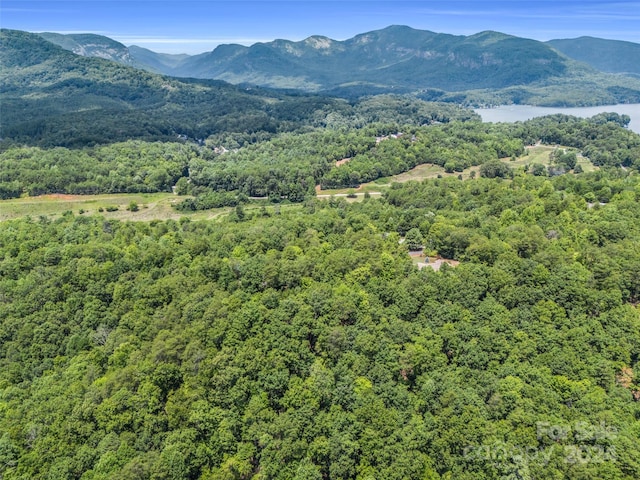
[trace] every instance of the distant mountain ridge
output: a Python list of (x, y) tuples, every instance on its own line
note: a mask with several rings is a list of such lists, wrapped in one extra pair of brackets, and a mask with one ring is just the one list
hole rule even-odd
[[(230, 131), (247, 133), (284, 131), (315, 121), (315, 112), (334, 111), (347, 106), (346, 102), (330, 98), (299, 94), (291, 96), (258, 88), (243, 88), (220, 81), (179, 79), (152, 73), (101, 58), (88, 58), (74, 54), (34, 34), (20, 31), (0, 29), (0, 139), (9, 139), (21, 143), (43, 145), (82, 146), (119, 141), (133, 138), (152, 140), (174, 140), (181, 138), (203, 139), (213, 134)], [(126, 59), (118, 46), (91, 38), (91, 45), (106, 44), (115, 58)], [(85, 44), (84, 51), (91, 51)]]
[[(167, 56), (136, 47), (128, 49), (128, 55), (105, 40), (105, 50), (99, 54), (98, 49), (86, 47), (83, 51), (78, 44), (80, 35), (69, 36), (69, 43), (61, 37), (47, 34), (43, 37), (77, 53), (100, 56), (177, 77), (219, 79), (234, 83), (246, 83), (275, 88), (297, 88), (309, 91), (318, 91), (359, 84), (410, 91), (426, 87), (452, 91), (459, 91), (480, 88), (502, 88), (516, 84), (527, 84), (550, 77), (562, 75), (567, 69), (566, 59), (543, 43), (495, 32), (483, 32), (466, 37), (419, 30), (404, 26), (391, 26), (384, 29), (361, 34), (342, 42), (321, 36), (313, 36), (301, 41), (276, 40), (247, 47), (239, 45), (221, 45), (211, 52), (167, 61)], [(91, 37), (91, 47), (98, 43)]]
[[(46, 39), (81, 55), (96, 56), (172, 77), (223, 80), (233, 84), (305, 91), (352, 98), (379, 93), (413, 93), (424, 99), (478, 105), (484, 104), (523, 103), (552, 106), (580, 106), (613, 103), (640, 103), (640, 81), (634, 78), (640, 64), (636, 59), (640, 45), (588, 38), (542, 42), (487, 30), (467, 37), (421, 30), (398, 25), (361, 34), (341, 42), (318, 34), (298, 42), (281, 39), (247, 46), (223, 43), (212, 51), (196, 55), (168, 55), (135, 46), (128, 47), (103, 36), (40, 34)], [(584, 54), (593, 50), (601, 53)]]
[(93, 35), (43, 35), (64, 48), (86, 55), (97, 56), (152, 72), (180, 78), (215, 79), (247, 87), (264, 87), (350, 98), (386, 93), (412, 94), (429, 101), (443, 101), (466, 105), (527, 104), (545, 106), (582, 106), (640, 102), (640, 79), (627, 75), (605, 73), (587, 64), (572, 59), (550, 44), (487, 30), (467, 37), (419, 30), (404, 26), (392, 26), (340, 41), (321, 36), (312, 36), (302, 41), (278, 40), (246, 46), (225, 43), (212, 51), (193, 56), (160, 54), (137, 46), (128, 47), (105, 37), (101, 40)]
[(587, 36), (573, 39), (566, 39), (552, 40), (547, 43), (569, 57), (588, 64), (597, 69), (606, 72), (628, 74), (640, 77), (640, 44), (623, 41), (601, 39)]
[(604, 72), (640, 75), (640, 44), (587, 37), (541, 42), (488, 31), (469, 36), (459, 36), (414, 29), (406, 26), (391, 26), (384, 29), (361, 34), (342, 42), (318, 35), (297, 42), (280, 39), (247, 47), (235, 44), (222, 44), (212, 51), (196, 55), (174, 55), (159, 53), (136, 46), (129, 47), (106, 37), (88, 34), (39, 34), (44, 38), (80, 55), (100, 57), (171, 76), (225, 80), (234, 83), (247, 83), (280, 88), (298, 88), (311, 91), (324, 90), (355, 83), (388, 86), (411, 90), (427, 87), (453, 91), (481, 88), (500, 88), (516, 84), (528, 84), (550, 76), (561, 75), (566, 71), (566, 59), (556, 54), (554, 50)]
[[(414, 90), (426, 87), (437, 88), (447, 91), (458, 91), (476, 88), (503, 88), (514, 84), (529, 83), (545, 77), (562, 74), (566, 69), (563, 59), (554, 52), (533, 41), (511, 37), (495, 32), (485, 32), (469, 37), (457, 36), (416, 30), (405, 27), (394, 26), (360, 35), (342, 42), (315, 36), (299, 42), (281, 40), (235, 49), (230, 56), (227, 49), (218, 48), (207, 58), (198, 58), (196, 62), (186, 62), (182, 73), (223, 79), (233, 83), (253, 82), (266, 86), (279, 87), (282, 72), (289, 72), (288, 77), (299, 78), (321, 90), (357, 83), (379, 85), (400, 89)], [(522, 77), (526, 65), (528, 73)]]
[(171, 54), (157, 53), (147, 49), (133, 45), (128, 47), (128, 51), (135, 64), (141, 68), (157, 73), (165, 74), (175, 68), (190, 57), (190, 55), (184, 54)]
[(134, 65), (134, 61), (127, 46), (108, 37), (95, 34), (64, 34), (45, 32), (38, 34), (44, 39), (76, 54), (83, 56), (101, 58), (118, 62), (127, 65)]

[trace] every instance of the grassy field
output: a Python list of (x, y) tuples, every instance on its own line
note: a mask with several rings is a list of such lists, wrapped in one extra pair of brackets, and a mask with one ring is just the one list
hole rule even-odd
[[(114, 194), (92, 195), (69, 195), (57, 194), (6, 200), (0, 201), (0, 221), (27, 216), (37, 217), (44, 216), (56, 218), (68, 211), (78, 214), (100, 214), (106, 218), (147, 221), (157, 219), (162, 220), (179, 218), (186, 215), (196, 218), (209, 218), (217, 216), (231, 209), (218, 209), (190, 214), (183, 214), (172, 208), (172, 204), (179, 202), (181, 198), (169, 193), (154, 193), (152, 194)], [(133, 202), (138, 205), (138, 211), (127, 210)]]
[[(6, 200), (0, 201), (0, 221), (27, 216), (35, 217), (46, 216), (52, 218), (59, 217), (69, 210), (75, 214), (99, 214), (107, 218), (142, 221), (177, 219), (186, 216), (195, 220), (210, 219), (231, 213), (232, 208), (221, 208), (189, 213), (178, 212), (171, 206), (183, 198), (170, 193), (146, 194), (63, 195), (57, 194)], [(363, 184), (357, 189), (352, 188), (325, 190), (315, 189), (320, 198), (327, 198), (333, 195), (345, 197), (350, 194), (355, 194), (357, 198), (348, 198), (347, 201), (361, 201), (366, 191), (373, 197), (378, 196), (394, 182), (420, 181), (440, 176), (445, 177), (457, 177), (461, 174), (463, 179), (468, 179), (473, 170), (479, 176), (479, 167), (471, 167), (462, 172), (446, 173), (442, 167), (431, 164), (422, 164), (406, 172), (389, 177), (382, 178)], [(556, 147), (540, 145), (528, 148), (525, 154), (513, 160), (503, 159), (513, 170), (518, 170), (534, 163), (539, 163), (548, 166), (550, 162), (549, 155)], [(582, 156), (578, 156), (578, 163), (586, 172), (598, 169)], [(272, 214), (278, 208), (295, 208), (297, 205), (268, 206), (267, 210)], [(245, 211), (260, 209), (261, 205), (246, 205)], [(138, 210), (133, 212), (127, 208), (133, 203), (137, 204)]]
[[(550, 164), (550, 154), (557, 148), (564, 148), (568, 150), (573, 150), (569, 148), (542, 145), (538, 145), (526, 149), (525, 155), (518, 157), (514, 162), (509, 159), (502, 160), (511, 167), (515, 169), (524, 167), (526, 165), (530, 165), (534, 163), (538, 163), (547, 166)], [(581, 166), (586, 173), (597, 169), (590, 161), (578, 154), (577, 159), (577, 164)]]
[[(227, 207), (195, 212), (179, 212), (171, 206), (185, 198), (168, 193), (155, 193), (153, 194), (113, 194), (91, 195), (67, 195), (57, 194), (6, 200), (0, 201), (0, 221), (29, 216), (36, 218), (43, 216), (55, 219), (70, 211), (75, 215), (91, 215), (98, 214), (108, 218), (120, 220), (145, 221), (175, 219), (186, 217), (196, 220), (212, 219), (226, 215), (232, 212), (235, 208)], [(267, 205), (266, 210), (271, 214), (283, 209), (302, 208), (297, 204)], [(245, 205), (244, 210), (248, 213), (257, 213), (263, 207), (259, 205)], [(129, 208), (132, 203), (137, 204), (138, 210), (132, 212)]]
[[(422, 164), (406, 172), (394, 176), (381, 178), (371, 182), (364, 183), (357, 189), (349, 189), (317, 190), (318, 195), (344, 195), (353, 192), (357, 194), (368, 192), (373, 195), (382, 192), (394, 182), (403, 183), (409, 181), (419, 181), (441, 177), (457, 177), (461, 175), (464, 180), (470, 178), (471, 172), (476, 171), (475, 175), (479, 176), (479, 166), (467, 168), (461, 172), (446, 173), (443, 167), (432, 164)], [(515, 171), (521, 170), (526, 166), (536, 163), (546, 166), (550, 166), (550, 154), (558, 147), (542, 145), (527, 148), (525, 154), (512, 161), (509, 157), (501, 160)], [(585, 172), (593, 171), (597, 169), (594, 165), (585, 158), (578, 155), (577, 164), (581, 166)]]
[(409, 181), (421, 181), (427, 179), (440, 177), (457, 177), (462, 174), (464, 180), (469, 178), (472, 170), (478, 171), (479, 167), (473, 167), (466, 169), (462, 172), (446, 173), (443, 167), (432, 164), (421, 164), (406, 172), (389, 177), (380, 178), (371, 182), (364, 183), (357, 189), (352, 188), (325, 190), (317, 190), (318, 195), (345, 195), (349, 193), (355, 193), (359, 195), (369, 192), (373, 196), (379, 195), (393, 183), (403, 183)]

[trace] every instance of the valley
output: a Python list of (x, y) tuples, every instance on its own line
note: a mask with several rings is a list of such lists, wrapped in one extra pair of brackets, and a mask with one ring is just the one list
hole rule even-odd
[[(99, 195), (51, 194), (13, 199), (0, 200), (0, 221), (28, 216), (34, 218), (42, 216), (54, 219), (70, 213), (82, 215), (92, 215), (99, 214), (107, 219), (141, 221), (165, 220), (169, 219), (178, 220), (184, 216), (192, 220), (206, 220), (228, 215), (233, 212), (232, 208), (214, 208), (196, 212), (177, 211), (175, 206), (186, 198), (172, 193), (155, 193), (151, 194), (103, 194)], [(317, 198), (322, 199), (345, 197), (347, 201), (362, 201), (366, 192), (371, 198), (378, 198), (395, 183), (416, 182), (432, 179), (462, 176), (462, 180), (479, 177), (479, 167), (468, 167), (459, 173), (449, 173), (441, 166), (433, 164), (421, 164), (405, 172), (389, 177), (382, 177), (374, 181), (365, 183), (356, 188), (330, 189), (325, 190), (317, 186), (315, 190)], [(500, 161), (514, 170), (529, 170), (530, 165), (539, 164), (547, 168), (552, 164), (550, 154), (561, 147), (537, 145), (526, 149), (523, 155), (513, 160), (505, 158)], [(586, 158), (579, 156), (577, 163), (584, 172), (590, 172), (598, 169)], [(245, 207), (249, 212), (262, 208), (261, 203), (266, 204), (271, 212), (276, 207), (268, 202), (255, 202)], [(295, 203), (276, 204), (280, 208), (293, 208)], [(131, 204), (136, 204), (138, 208), (135, 212), (130, 209)]]
[[(343, 41), (334, 40), (320, 35), (311, 36), (301, 41), (278, 40), (246, 46), (222, 44), (212, 51), (190, 56), (168, 55), (133, 46), (128, 47), (109, 38), (96, 35), (68, 34), (40, 34), (46, 39), (76, 53), (107, 58), (123, 64), (175, 77), (223, 80), (235, 84), (321, 93), (350, 99), (383, 93), (414, 94), (426, 100), (481, 105), (496, 105), (508, 103), (548, 106), (580, 106), (640, 102), (640, 83), (637, 67), (640, 62), (640, 48), (637, 44), (590, 38), (541, 42), (487, 30), (470, 36), (459, 36), (414, 29), (406, 26), (393, 25), (386, 28), (364, 33)], [(597, 93), (593, 88), (594, 82), (601, 86)], [(588, 56), (587, 51), (599, 52)]]
[[(640, 478), (640, 141), (629, 112), (606, 109), (582, 117), (561, 112), (510, 122), (488, 122), (468, 106), (535, 100), (537, 104), (581, 105), (638, 100), (638, 79), (574, 61), (547, 44), (490, 31), (468, 36), (440, 34), (395, 26), (339, 41), (316, 36), (297, 42), (279, 40), (247, 46), (224, 45), (203, 56), (170, 56), (128, 47), (95, 34), (39, 35), (17, 30), (0, 30), (0, 479), (277, 480), (478, 480), (559, 478), (629, 480)], [(179, 78), (165, 74), (186, 66), (208, 78)], [(242, 82), (250, 78), (255, 84), (233, 85), (212, 76)], [(604, 41), (596, 44), (610, 52), (621, 46)]]

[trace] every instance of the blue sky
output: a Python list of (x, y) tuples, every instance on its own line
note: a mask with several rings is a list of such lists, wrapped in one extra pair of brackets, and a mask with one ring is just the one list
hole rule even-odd
[(514, 35), (541, 40), (557, 38), (573, 38), (585, 35), (640, 43), (640, 1), (568, 0), (454, 1), (353, 1), (349, 0), (319, 1), (307, 0), (271, 1), (113, 0), (58, 1), (0, 0), (0, 27), (34, 32), (49, 31), (64, 33), (90, 32), (105, 35), (128, 45), (134, 44), (167, 53), (198, 53), (211, 50), (221, 43), (249, 44), (281, 38), (300, 40), (315, 34), (343, 40), (358, 34), (396, 24), (438, 32), (467, 35), (486, 30), (495, 30)]

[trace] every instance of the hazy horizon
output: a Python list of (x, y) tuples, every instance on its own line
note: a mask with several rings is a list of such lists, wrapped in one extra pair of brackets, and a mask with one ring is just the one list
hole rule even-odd
[(210, 51), (220, 44), (236, 43), (246, 45), (280, 39), (299, 41), (316, 34), (338, 40), (345, 40), (359, 34), (393, 25), (406, 25), (416, 29), (459, 35), (469, 35), (488, 30), (543, 41), (554, 39), (587, 36), (640, 43), (640, 1), (569, 0), (528, 2), (524, 1), (455, 1), (447, 2), (415, 1), (234, 1), (160, 1), (140, 0), (78, 1), (6, 0), (0, 6), (0, 27), (37, 32), (72, 33), (93, 33), (106, 36), (129, 46), (134, 45), (160, 52), (196, 54)]

